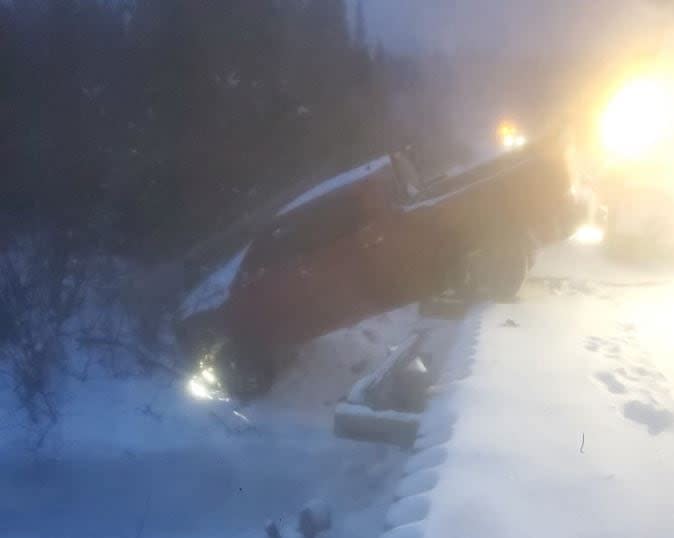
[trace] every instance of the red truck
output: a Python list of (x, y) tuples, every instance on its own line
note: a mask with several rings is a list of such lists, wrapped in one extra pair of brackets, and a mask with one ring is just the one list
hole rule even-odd
[(211, 281), (220, 297), (214, 302), (208, 282), (189, 295), (176, 333), (186, 354), (213, 368), (231, 393), (244, 393), (268, 387), (277, 364), (276, 351), (308, 340), (382, 312), (438, 295), (451, 288), (467, 296), (506, 300), (515, 296), (523, 283), (537, 246), (570, 236), (581, 214), (572, 193), (561, 136), (552, 136), (461, 173), (422, 181), (409, 155), (403, 152), (380, 158), (365, 165), (318, 184), (277, 210), (238, 254)]

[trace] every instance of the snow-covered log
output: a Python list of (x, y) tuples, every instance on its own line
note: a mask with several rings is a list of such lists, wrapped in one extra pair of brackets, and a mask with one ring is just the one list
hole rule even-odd
[(334, 431), (336, 436), (366, 441), (381, 442), (394, 444), (404, 447), (408, 447), (412, 445), (415, 439), (419, 425), (419, 415), (415, 413), (410, 413), (388, 410), (380, 410), (376, 411), (364, 405), (359, 405), (348, 403), (341, 403), (336, 406), (334, 421)]
[(397, 397), (396, 392), (399, 384), (396, 379), (400, 372), (416, 357), (415, 351), (418, 347), (420, 336), (416, 334), (410, 336), (394, 349), (390, 354), (375, 371), (356, 382), (349, 393), (347, 399), (349, 403), (369, 406), (374, 410), (395, 409), (399, 408), (396, 404)]

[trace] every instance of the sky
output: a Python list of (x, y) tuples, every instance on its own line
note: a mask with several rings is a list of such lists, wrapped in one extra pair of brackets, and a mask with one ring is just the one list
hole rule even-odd
[(540, 126), (544, 120), (553, 123), (568, 110), (585, 106), (584, 100), (609, 80), (617, 69), (626, 64), (626, 59), (653, 50), (667, 25), (674, 28), (674, 4), (669, 13), (656, 9), (654, 0), (361, 0), (368, 25), (369, 37), (374, 42), (381, 41), (388, 49), (401, 53), (411, 53), (437, 48), (449, 53), (454, 69), (455, 122), (464, 129), (479, 129), (488, 133), (499, 116), (518, 117), (531, 128)]
[(593, 46), (639, 31), (641, 21), (652, 23), (655, 10), (647, 0), (362, 0), (372, 39), (380, 40), (389, 48), (405, 51), (431, 48), (503, 51), (515, 53), (541, 51), (548, 47), (558, 50), (576, 51), (578, 47)]

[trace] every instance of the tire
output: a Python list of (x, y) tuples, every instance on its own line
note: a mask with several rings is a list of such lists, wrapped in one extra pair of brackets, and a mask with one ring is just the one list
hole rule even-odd
[(488, 299), (498, 302), (510, 302), (517, 296), (526, 278), (531, 260), (529, 254), (522, 241), (512, 240), (492, 241), (469, 255), (466, 264), (466, 271), (467, 289), (472, 297), (480, 299)]

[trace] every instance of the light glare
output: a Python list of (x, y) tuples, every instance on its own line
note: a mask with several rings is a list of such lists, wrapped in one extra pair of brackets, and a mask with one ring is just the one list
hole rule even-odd
[(188, 390), (192, 396), (198, 399), (214, 399), (207, 387), (202, 384), (197, 378), (192, 378), (188, 384)]
[(579, 228), (572, 237), (573, 241), (583, 244), (598, 244), (603, 240), (604, 236), (604, 231), (599, 228), (595, 226), (589, 225), (584, 225)]
[(209, 384), (213, 385), (217, 383), (217, 379), (212, 369), (208, 368), (201, 371), (201, 375)]
[(604, 148), (613, 157), (628, 159), (637, 159), (643, 157), (665, 139), (672, 119), (674, 118), (672, 100), (674, 96), (669, 97), (664, 82), (648, 79), (640, 79), (631, 82), (621, 89), (608, 104), (601, 119), (601, 137)]

